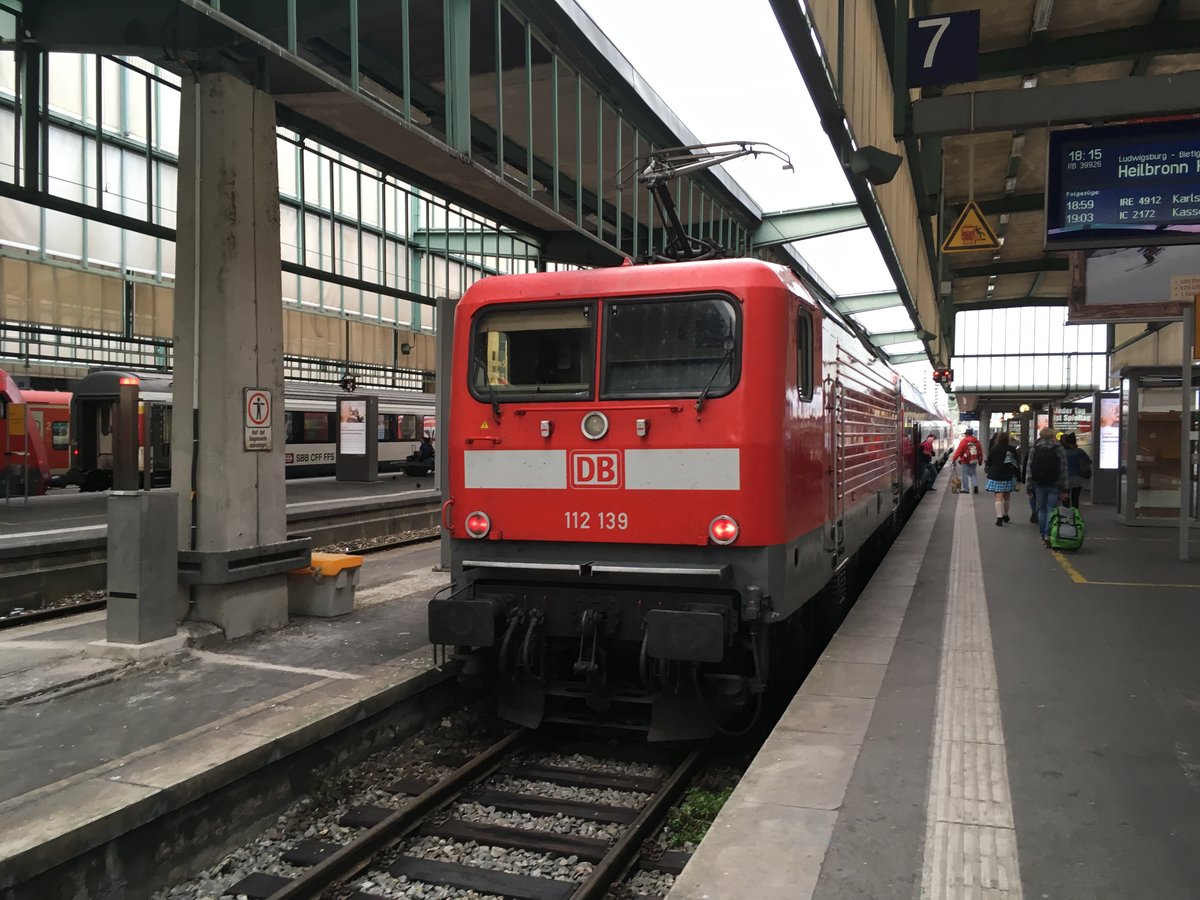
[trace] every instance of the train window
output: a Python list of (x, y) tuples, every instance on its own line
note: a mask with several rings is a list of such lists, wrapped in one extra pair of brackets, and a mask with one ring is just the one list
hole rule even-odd
[(285, 411), (284, 427), (285, 435), (285, 443), (289, 444), (300, 443), (303, 439), (303, 435), (301, 425), (302, 420), (301, 414), (291, 411)]
[(594, 308), (592, 304), (580, 305), (545, 304), (535, 307), (495, 307), (485, 310), (478, 316), (474, 327), (473, 358), (470, 373), (470, 388), (475, 398), (485, 402), (517, 400), (560, 399), (567, 397), (590, 397), (593, 389)]
[(330, 424), (334, 414), (319, 412), (303, 412), (303, 437), (305, 443), (318, 443), (331, 441), (333, 430)]
[(414, 415), (404, 415), (396, 417), (399, 419), (399, 436), (401, 440), (411, 441), (419, 439), (419, 417)]
[(740, 366), (738, 316), (735, 304), (727, 297), (705, 296), (667, 300), (634, 300), (608, 303), (605, 307), (602, 397), (692, 396), (704, 392), (709, 398), (729, 393), (737, 383)]
[(65, 450), (69, 449), (69, 423), (64, 421), (51, 422), (51, 441), (53, 450)]
[(806, 310), (800, 309), (797, 316), (797, 381), (798, 391), (801, 399), (808, 400), (812, 399), (813, 383), (813, 333), (811, 316)]

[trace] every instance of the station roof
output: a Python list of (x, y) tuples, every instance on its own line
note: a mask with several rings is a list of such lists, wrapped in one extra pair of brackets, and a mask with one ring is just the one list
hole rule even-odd
[[(979, 80), (925, 93), (912, 107), (912, 128), (923, 140), (941, 138), (944, 155), (944, 200), (947, 220), (952, 222), (972, 193), (1003, 243), (999, 251), (956, 254), (944, 269), (955, 309), (976, 306), (1065, 305), (1069, 281), (1067, 256), (1044, 251), (1047, 136), (1051, 125), (1096, 124), (1149, 114), (1168, 114), (1173, 110), (1152, 110), (1160, 77), (1200, 70), (1200, 3), (1195, 0), (1021, 0), (992, 4), (951, 0), (929, 0), (925, 15), (981, 7)], [(1008, 119), (980, 114), (980, 92), (1007, 92), (1011, 113)], [(975, 122), (954, 120), (947, 97), (975, 95)], [(1200, 107), (1200, 97), (1173, 112), (1188, 112)]]
[[(915, 0), (902, 6), (892, 0), (848, 4), (838, 0), (769, 0), (833, 147), (846, 169), (862, 146), (899, 158), (899, 173), (891, 180), (869, 182), (852, 171), (848, 177), (878, 245), (934, 362), (948, 363), (956, 354), (955, 322), (958, 311), (1029, 306), (1066, 307), (1069, 287), (1068, 254), (1044, 250), (1047, 141), (1051, 129), (1196, 114), (1200, 109), (1200, 0), (1009, 0), (985, 4), (974, 0)], [(980, 13), (978, 75), (968, 83), (914, 90), (906, 88), (908, 18), (974, 10)], [(965, 205), (974, 198), (1001, 242), (999, 249), (950, 254), (941, 252), (942, 242)]]

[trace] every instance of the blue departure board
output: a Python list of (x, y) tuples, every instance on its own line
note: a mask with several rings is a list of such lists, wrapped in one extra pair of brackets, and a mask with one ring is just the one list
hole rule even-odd
[(1046, 249), (1140, 246), (1200, 242), (1200, 119), (1053, 131), (1049, 136), (1046, 201)]

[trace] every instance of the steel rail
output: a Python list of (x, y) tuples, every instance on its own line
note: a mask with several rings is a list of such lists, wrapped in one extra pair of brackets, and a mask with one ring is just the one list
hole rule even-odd
[(392, 814), (357, 839), (337, 851), (271, 895), (267, 900), (296, 900), (319, 897), (326, 888), (351, 875), (360, 867), (369, 862), (372, 856), (387, 845), (402, 838), (444, 804), (451, 801), (478, 778), (486, 776), (499, 767), (530, 734), (525, 729), (517, 729), (415, 798), (412, 803)]
[(601, 900), (614, 883), (624, 878), (636, 860), (644, 843), (663, 822), (675, 801), (694, 776), (706, 755), (702, 747), (689, 753), (613, 846), (603, 860), (596, 864), (589, 876), (571, 896), (571, 900)]

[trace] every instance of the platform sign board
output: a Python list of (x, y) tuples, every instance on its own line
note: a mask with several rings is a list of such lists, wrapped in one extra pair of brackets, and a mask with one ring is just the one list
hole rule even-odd
[(244, 450), (249, 451), (268, 451), (272, 449), (272, 398), (270, 390), (259, 388), (245, 388), (243, 408), (244, 414)]
[(372, 395), (356, 394), (352, 396), (339, 398), (337, 402), (337, 435), (335, 447), (335, 478), (339, 481), (368, 482), (378, 480), (379, 425), (378, 398)]
[(367, 406), (365, 398), (339, 399), (339, 428), (340, 450), (342, 454), (361, 456), (366, 454), (367, 420)]
[(976, 411), (960, 411), (959, 416), (959, 421), (964, 423), (969, 422), (978, 422), (980, 419), (980, 414)]
[(1200, 282), (1194, 273), (1200, 273), (1200, 245), (1095, 249), (1070, 253), (1070, 284), (1068, 292), (1068, 324), (1175, 321), (1185, 313), (1186, 303), (1179, 300), (1194, 282)]
[(942, 253), (972, 252), (983, 250), (997, 250), (1000, 246), (1000, 241), (976, 202), (972, 201), (968, 203), (954, 224), (942, 245)]
[(1200, 119), (1052, 131), (1048, 143), (1045, 247), (1050, 250), (1077, 247), (1151, 247), (1200, 241)]
[(974, 81), (978, 76), (980, 32), (980, 11), (976, 9), (909, 19), (907, 41), (907, 86), (911, 88), (935, 86)]

